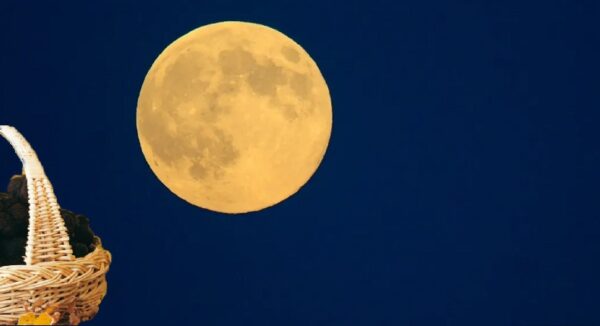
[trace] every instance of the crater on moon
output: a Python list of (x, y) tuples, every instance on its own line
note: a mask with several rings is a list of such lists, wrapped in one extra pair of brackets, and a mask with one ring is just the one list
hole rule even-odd
[(231, 137), (227, 135), (219, 129), (215, 129), (214, 134), (209, 137), (201, 133), (196, 135), (195, 150), (198, 154), (197, 157), (192, 158), (193, 163), (189, 170), (191, 176), (198, 181), (203, 181), (209, 174), (214, 179), (220, 179), (223, 175), (223, 168), (234, 163), (239, 155), (238, 151), (234, 148)]
[(300, 60), (300, 56), (298, 52), (293, 48), (289, 46), (283, 46), (281, 50), (283, 52), (282, 53), (286, 59), (294, 63), (296, 63)]
[(138, 133), (142, 150), (152, 170), (163, 184), (180, 197), (195, 205), (220, 212), (235, 213), (254, 211), (273, 205), (292, 195), (307, 182), (320, 164), (328, 144), (332, 121), (331, 104), (327, 86), (316, 64), (300, 46), (283, 34), (262, 25), (238, 22), (225, 22), (205, 26), (188, 33), (168, 46), (154, 62), (145, 79), (138, 99), (137, 118)]
[(222, 71), (226, 75), (243, 75), (248, 73), (255, 69), (256, 63), (252, 54), (240, 48), (233, 49), (225, 49), (219, 52), (219, 65)]
[(261, 95), (268, 95), (272, 96), (276, 95), (276, 86), (283, 84), (286, 80), (284, 74), (281, 67), (276, 66), (272, 61), (268, 60), (266, 64), (262, 65), (257, 65), (255, 69), (250, 73), (247, 80), (251, 87), (255, 92)]

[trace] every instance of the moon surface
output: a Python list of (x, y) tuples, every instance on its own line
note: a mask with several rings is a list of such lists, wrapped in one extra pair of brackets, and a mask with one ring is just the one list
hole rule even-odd
[(240, 213), (260, 210), (279, 203), (295, 193), (311, 178), (322, 160), (327, 149), (332, 127), (332, 109), (328, 87), (317, 65), (303, 48), (285, 35), (264, 25), (242, 22), (222, 22), (204, 26), (189, 32), (172, 43), (159, 55), (146, 75), (139, 96), (137, 110), (137, 129), (142, 151), (151, 169), (162, 183), (175, 194), (191, 204), (214, 211), (226, 213)]

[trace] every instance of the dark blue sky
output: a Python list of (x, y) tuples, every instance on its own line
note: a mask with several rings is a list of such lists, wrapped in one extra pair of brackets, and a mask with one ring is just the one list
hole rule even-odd
[[(65, 2), (1, 1), (0, 6), (0, 122), (18, 127), (37, 150), (63, 207), (87, 215), (115, 259), (108, 276), (109, 293), (92, 325), (195, 323), (208, 325), (600, 325), (600, 171), (600, 98), (599, 94), (600, 8), (597, 1), (388, 1), (341, 2), (325, 1), (265, 2), (224, 0), (212, 2), (195, 1), (131, 2)], [(331, 91), (335, 120), (329, 149), (317, 173), (299, 193), (281, 204), (261, 212), (238, 216), (225, 216), (193, 207), (173, 196), (150, 172), (139, 147), (135, 126), (136, 101), (144, 76), (157, 55), (177, 37), (199, 26), (221, 20), (245, 20), (273, 26), (300, 43), (318, 63)], [(0, 181), (20, 171), (19, 162), (8, 144), (0, 145)]]

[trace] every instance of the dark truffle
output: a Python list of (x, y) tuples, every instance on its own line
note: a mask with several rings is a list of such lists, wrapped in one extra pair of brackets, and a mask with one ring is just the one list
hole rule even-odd
[[(24, 264), (24, 258), (27, 235), (29, 219), (27, 189), (27, 184), (25, 176), (21, 175), (17, 175), (12, 177), (5, 193), (0, 192), (0, 266)], [(75, 257), (82, 257), (95, 250), (94, 238), (94, 234), (89, 225), (89, 220), (86, 216), (74, 213), (65, 209), (60, 209), (61, 215), (65, 223)]]
[(28, 195), (27, 188), (27, 182), (26, 178), (22, 175), (14, 175), (11, 179), (7, 188), (7, 193), (12, 195), (15, 198), (23, 202), (27, 202)]

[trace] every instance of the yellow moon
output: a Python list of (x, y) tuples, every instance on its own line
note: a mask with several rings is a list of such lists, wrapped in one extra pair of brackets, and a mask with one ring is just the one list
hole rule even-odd
[(172, 43), (159, 55), (146, 75), (139, 96), (137, 110), (137, 131), (143, 153), (151, 169), (165, 186), (182, 199), (196, 206), (223, 213), (239, 213), (255, 211), (277, 204), (297, 192), (313, 175), (323, 158), (329, 141), (332, 125), (332, 109), (328, 87), (317, 65), (300, 45), (278, 31), (263, 25), (243, 22), (222, 22), (204, 26), (189, 32)]

